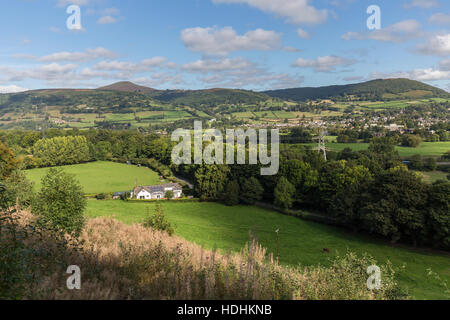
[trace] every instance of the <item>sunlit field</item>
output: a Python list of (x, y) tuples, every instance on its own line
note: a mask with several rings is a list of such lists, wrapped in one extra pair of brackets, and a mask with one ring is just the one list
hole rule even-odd
[[(443, 253), (438, 254), (427, 250), (415, 250), (403, 247), (392, 246), (384, 242), (374, 240), (368, 237), (352, 234), (341, 229), (306, 221), (261, 208), (244, 206), (230, 207), (215, 203), (175, 203), (165, 202), (163, 205), (164, 211), (171, 223), (176, 224), (176, 235), (211, 249), (215, 246), (225, 252), (229, 250), (238, 252), (249, 239), (249, 232), (253, 231), (261, 244), (276, 255), (277, 250), (275, 230), (280, 229), (280, 261), (285, 264), (296, 265), (300, 263), (306, 265), (329, 264), (329, 258), (338, 254), (343, 255), (349, 250), (362, 254), (366, 252), (372, 255), (380, 262), (390, 261), (397, 267), (406, 266), (405, 270), (400, 277), (401, 284), (409, 289), (411, 294), (417, 299), (444, 299), (449, 297), (439, 282), (427, 276), (427, 269), (431, 268), (445, 279), (450, 282), (450, 255)], [(154, 210), (154, 204), (117, 201), (104, 201), (90, 200), (88, 205), (87, 216), (91, 218), (96, 217), (113, 217), (128, 224), (141, 223), (148, 213), (153, 214)], [(332, 253), (328, 255), (323, 253), (323, 248), (330, 248)]]

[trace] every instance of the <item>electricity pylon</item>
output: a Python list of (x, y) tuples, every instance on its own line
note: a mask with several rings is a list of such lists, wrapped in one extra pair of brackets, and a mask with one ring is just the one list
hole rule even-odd
[(319, 136), (314, 138), (314, 140), (318, 140), (318, 147), (314, 149), (316, 150), (320, 153), (323, 153), (325, 161), (327, 161), (327, 150), (330, 150), (326, 148), (325, 136), (325, 132), (321, 132)]

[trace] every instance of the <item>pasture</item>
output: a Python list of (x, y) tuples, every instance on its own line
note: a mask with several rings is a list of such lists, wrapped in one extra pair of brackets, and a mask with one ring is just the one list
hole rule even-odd
[[(446, 299), (450, 298), (441, 285), (441, 282), (427, 276), (429, 268), (440, 275), (443, 279), (450, 281), (450, 256), (445, 253), (438, 253), (425, 250), (417, 250), (400, 246), (395, 246), (363, 236), (350, 233), (338, 228), (306, 221), (264, 209), (244, 206), (230, 207), (215, 203), (187, 203), (165, 202), (162, 205), (169, 220), (176, 225), (176, 234), (188, 240), (210, 249), (215, 246), (222, 251), (239, 251), (249, 239), (249, 231), (252, 230), (261, 244), (276, 255), (277, 250), (275, 229), (280, 229), (280, 248), (279, 253), (282, 264), (296, 265), (300, 264), (307, 265), (329, 265), (329, 258), (338, 254), (343, 255), (348, 250), (361, 254), (367, 252), (380, 262), (391, 261), (397, 268), (405, 265), (405, 269), (400, 275), (399, 279), (401, 284), (409, 289), (410, 294), (418, 299)], [(141, 223), (149, 211), (153, 215), (155, 204), (117, 201), (105, 201), (89, 200), (88, 207), (86, 215), (91, 218), (98, 217), (113, 217), (128, 224)], [(323, 248), (331, 248), (331, 255), (323, 253)]]
[[(77, 180), (79, 180), (86, 194), (111, 193), (109, 192), (129, 191), (135, 186), (136, 182), (140, 185), (154, 185), (160, 183), (159, 176), (156, 172), (144, 167), (140, 168), (136, 166), (109, 162), (94, 162), (90, 163), (82, 164), (60, 167), (67, 173), (75, 175)], [(48, 168), (34, 169), (25, 171), (28, 179), (34, 183), (37, 190), (41, 187), (41, 178), (48, 172)]]

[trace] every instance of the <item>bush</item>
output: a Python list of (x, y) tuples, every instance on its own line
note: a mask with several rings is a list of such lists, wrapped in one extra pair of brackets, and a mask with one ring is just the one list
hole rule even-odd
[(379, 290), (369, 290), (367, 286), (368, 275), (366, 270), (370, 266), (376, 266), (377, 262), (371, 257), (367, 255), (360, 257), (349, 251), (344, 257), (336, 257), (331, 267), (327, 268), (322, 266), (305, 268), (304, 273), (307, 280), (300, 283), (299, 288), (303, 298), (310, 300), (362, 300), (366, 299), (385, 300), (399, 300), (408, 298), (407, 293), (402, 290), (396, 281), (396, 271), (388, 261), (386, 265), (379, 265), (382, 276), (381, 287)]
[(174, 192), (169, 190), (169, 191), (166, 192), (164, 198), (165, 196), (165, 198), (170, 200), (174, 198), (175, 194), (174, 196)]
[(171, 236), (175, 233), (175, 229), (167, 219), (165, 215), (162, 207), (160, 204), (156, 204), (155, 209), (155, 214), (152, 216), (149, 215), (146, 219), (143, 224), (144, 227), (149, 228), (156, 230), (165, 232), (169, 234), (169, 236)]
[(101, 194), (97, 194), (96, 197), (97, 200), (105, 200), (107, 199), (107, 195), (104, 193), (99, 193)]
[(72, 234), (79, 235), (83, 228), (84, 224), (84, 213), (87, 203), (81, 185), (70, 175), (66, 173), (61, 169), (56, 169), (52, 168), (42, 180), (42, 189), (37, 195), (32, 207), (32, 212), (38, 216), (38, 220), (41, 225), (47, 226), (55, 230), (65, 232)]

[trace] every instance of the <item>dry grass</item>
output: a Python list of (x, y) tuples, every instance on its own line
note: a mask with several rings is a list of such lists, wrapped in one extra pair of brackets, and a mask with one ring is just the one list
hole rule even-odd
[[(402, 297), (397, 294), (398, 287), (393, 280), (383, 281), (383, 289), (377, 292), (369, 291), (366, 287), (366, 279), (365, 268), (371, 264), (369, 260), (359, 259), (351, 254), (334, 264), (333, 268), (289, 268), (281, 266), (266, 255), (266, 251), (253, 240), (238, 254), (223, 255), (213, 251), (207, 251), (196, 245), (179, 238), (145, 228), (139, 225), (125, 225), (115, 220), (102, 218), (89, 220), (80, 239), (76, 240), (66, 236), (64, 241), (49, 232), (33, 232), (24, 240), (31, 255), (27, 260), (28, 269), (35, 281), (30, 281), (16, 298), (41, 299), (76, 299), (99, 300), (156, 299), (160, 300), (173, 299), (187, 300), (194, 299), (232, 299), (256, 300), (289, 299), (392, 299)], [(78, 265), (82, 270), (82, 289), (70, 291), (65, 287), (68, 276), (65, 272), (69, 265)], [(23, 230), (33, 225), (34, 218), (29, 213), (20, 213), (17, 218), (18, 227)], [(3, 231), (0, 235), (2, 245), (11, 239)]]

